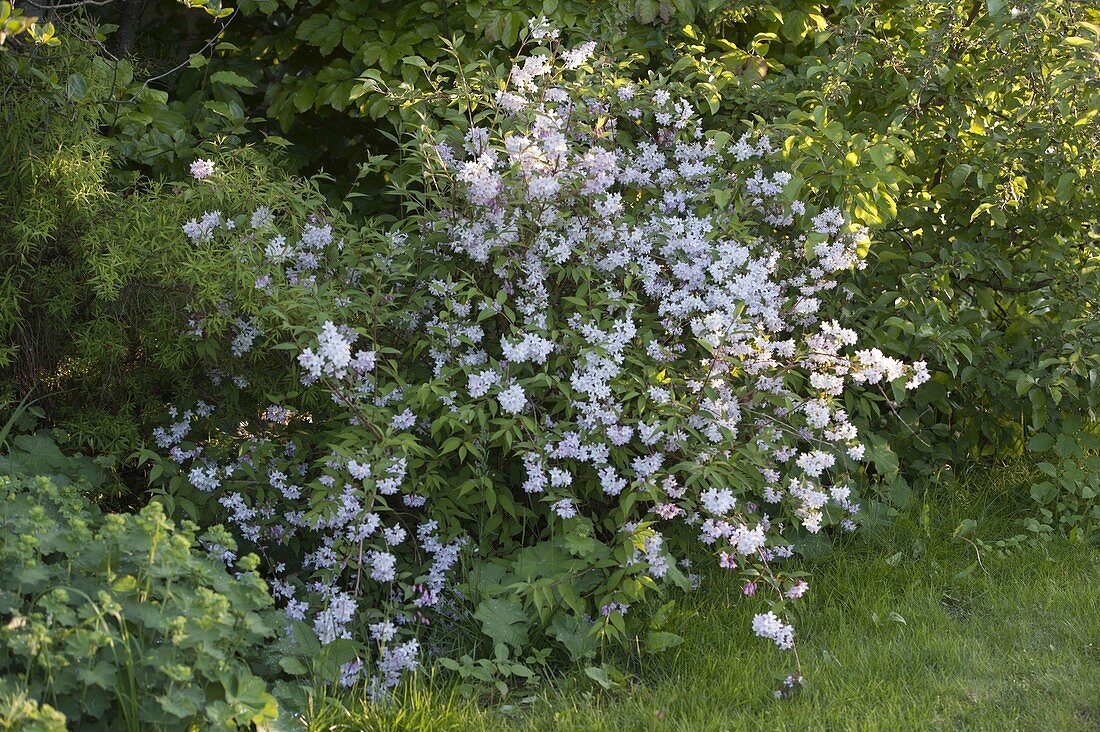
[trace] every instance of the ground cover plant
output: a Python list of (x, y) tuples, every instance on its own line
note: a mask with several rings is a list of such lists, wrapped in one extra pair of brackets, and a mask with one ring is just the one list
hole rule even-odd
[(262, 679), (250, 671), (249, 662), (274, 634), (265, 612), (273, 603), (255, 570), (257, 559), (253, 554), (242, 558), (234, 575), (199, 544), (233, 544), (223, 529), (197, 537), (193, 523), (177, 527), (165, 517), (161, 503), (152, 503), (138, 513), (102, 515), (74, 485), (60, 487), (46, 477), (27, 479), (0, 477), (0, 524), (4, 537), (0, 547), (0, 602), (7, 621), (0, 633), (0, 696), (28, 698), (64, 715), (65, 723), (79, 729), (185, 728), (194, 724), (217, 728), (244, 727), (276, 718), (277, 705)]
[[(815, 712), (835, 720), (855, 684), (867, 688), (853, 724), (1021, 726), (1038, 719), (1038, 688), (1060, 699), (1049, 721), (1087, 725), (1092, 711), (1056, 669), (1033, 683), (995, 673), (1019, 658), (977, 645), (1042, 627), (1030, 607), (1056, 597), (1078, 612), (1090, 599), (1062, 586), (1094, 553), (1100, 472), (1095, 415), (1100, 348), (1096, 342), (1099, 11), (1081, 3), (888, 3), (431, 3), (199, 4), (151, 9), (128, 1), (72, 7), (3, 6), (0, 201), (0, 347), (5, 527), (0, 547), (17, 590), (4, 595), (1, 721), (9, 726), (304, 727), (802, 727)], [(1091, 657), (1058, 629), (1025, 662), (1087, 671)], [(980, 480), (952, 480), (1008, 459), (1018, 468), (993, 518)], [(957, 629), (974, 584), (1010, 622)], [(956, 684), (915, 681), (911, 658), (958, 674)], [(1059, 584), (1023, 587), (1045, 556), (1057, 557)], [(1058, 608), (1059, 626), (1087, 636), (1095, 629)], [(986, 673), (993, 692), (961, 680)], [(980, 704), (964, 711), (958, 688)]]

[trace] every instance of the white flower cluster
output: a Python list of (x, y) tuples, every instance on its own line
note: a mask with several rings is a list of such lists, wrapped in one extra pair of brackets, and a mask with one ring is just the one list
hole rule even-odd
[(318, 338), (316, 352), (312, 347), (304, 349), (298, 356), (298, 361), (304, 372), (301, 378), (302, 384), (311, 385), (324, 375), (339, 379), (349, 378), (362, 379), (376, 367), (376, 353), (372, 351), (358, 350), (353, 359), (351, 349), (358, 336), (348, 328), (338, 328), (331, 320), (324, 323)]
[(202, 180), (211, 177), (215, 171), (215, 165), (213, 161), (206, 159), (199, 159), (192, 162), (189, 168), (191, 176), (198, 180)]
[(780, 620), (774, 613), (770, 612), (755, 615), (752, 622), (752, 627), (755, 634), (760, 637), (772, 640), (780, 649), (790, 649), (794, 646), (793, 630), (792, 626)]
[(234, 229), (235, 225), (232, 219), (226, 219), (220, 211), (205, 212), (201, 218), (188, 221), (181, 229), (195, 245), (211, 241), (218, 230), (230, 231)]

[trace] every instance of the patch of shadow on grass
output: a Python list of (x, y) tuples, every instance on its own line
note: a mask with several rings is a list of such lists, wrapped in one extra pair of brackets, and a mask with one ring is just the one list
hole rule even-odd
[(1082, 730), (1100, 731), (1100, 705), (1092, 705), (1077, 710), (1075, 717)]
[(953, 619), (960, 622), (967, 622), (973, 617), (975, 610), (975, 604), (971, 598), (957, 594), (951, 594), (944, 592), (939, 602), (947, 615)]

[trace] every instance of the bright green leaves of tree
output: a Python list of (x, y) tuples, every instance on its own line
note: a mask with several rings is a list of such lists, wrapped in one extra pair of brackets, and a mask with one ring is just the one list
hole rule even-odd
[[(891, 441), (910, 477), (934, 475), (947, 462), (986, 458), (1019, 450), (1038, 431), (1061, 436), (1066, 420), (1093, 419), (1100, 404), (1100, 204), (1100, 87), (1096, 86), (1100, 11), (1082, 4), (1039, 2), (1017, 4), (939, 1), (862, 9), (845, 3), (777, 3), (755, 12), (730, 13), (718, 39), (696, 29), (683, 50), (695, 60), (686, 67), (717, 114), (736, 120), (778, 121), (804, 195), (838, 202), (871, 228), (868, 268), (855, 284), (853, 306), (870, 323), (887, 323), (875, 336), (884, 351), (930, 360), (934, 380), (899, 412), (907, 426), (894, 430)], [(882, 396), (869, 395), (849, 408), (873, 428), (892, 408)], [(750, 58), (767, 65), (768, 74), (749, 83), (741, 73)], [(1098, 477), (1084, 468), (1083, 485)]]

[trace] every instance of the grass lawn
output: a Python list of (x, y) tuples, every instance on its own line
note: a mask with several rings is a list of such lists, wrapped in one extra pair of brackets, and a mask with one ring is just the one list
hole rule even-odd
[(681, 647), (662, 655), (620, 660), (619, 667), (632, 669), (631, 680), (624, 687), (605, 692), (576, 676), (567, 676), (554, 686), (491, 705), (422, 688), (411, 690), (401, 711), (384, 712), (345, 701), (329, 704), (312, 721), (312, 729), (563, 730), (1100, 730), (1100, 549), (1055, 542), (1022, 548), (1005, 557), (983, 552), (978, 567), (974, 546), (951, 535), (962, 518), (978, 519), (977, 535), (989, 540), (1016, 533), (1012, 509), (1004, 497), (1013, 487), (1013, 476), (988, 477), (982, 490), (960, 488), (886, 530), (850, 538), (827, 558), (811, 562), (811, 591), (802, 604), (795, 631), (807, 687), (790, 701), (773, 699), (777, 671), (787, 669), (788, 656), (752, 636), (748, 628), (754, 604), (743, 600), (737, 587), (715, 574), (706, 590), (685, 601), (673, 629), (686, 638)]

